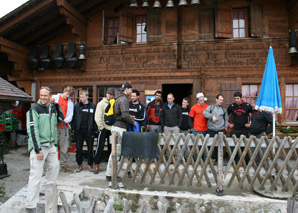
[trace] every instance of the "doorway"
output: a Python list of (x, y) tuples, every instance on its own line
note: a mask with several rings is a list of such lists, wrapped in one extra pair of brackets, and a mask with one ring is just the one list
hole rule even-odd
[(167, 94), (172, 92), (175, 98), (175, 103), (181, 105), (182, 101), (184, 97), (188, 97), (191, 99), (192, 92), (193, 88), (193, 84), (163, 84), (162, 86), (163, 96), (163, 100), (166, 104), (167, 100)]

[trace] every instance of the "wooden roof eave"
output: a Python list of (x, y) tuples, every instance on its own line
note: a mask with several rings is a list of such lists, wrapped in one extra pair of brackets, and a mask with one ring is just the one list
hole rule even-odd
[(57, 5), (59, 8), (60, 14), (64, 16), (66, 20), (66, 23), (71, 26), (72, 33), (78, 36), (80, 41), (86, 41), (87, 35), (87, 28), (88, 22), (87, 18), (83, 16), (80, 12), (70, 5), (67, 1), (63, 0), (57, 0)]
[(38, 30), (38, 31), (28, 35), (22, 39), (25, 44), (27, 44), (31, 43), (44, 35), (45, 35), (51, 31), (51, 30), (55, 29), (60, 26), (60, 25), (65, 24), (65, 19), (63, 17), (59, 17), (53, 22), (47, 26), (40, 30)]
[(30, 95), (30, 99), (29, 97), (25, 97), (11, 96), (1, 96), (0, 94), (0, 101), (14, 101), (27, 102), (32, 103), (34, 102), (32, 97)]
[[(9, 21), (5, 24), (1, 26), (0, 27), (0, 35), (5, 33), (12, 29), (18, 25), (22, 22), (30, 18), (35, 15), (36, 11), (38, 11), (48, 6), (57, 0), (42, 0), (44, 1), (39, 1), (41, 2), (37, 4), (31, 9), (27, 10), (23, 13), (17, 16), (16, 17)], [(29, 3), (30, 5), (30, 2)]]
[(15, 71), (19, 71), (16, 73), (19, 73), (21, 77), (29, 79), (33, 79), (33, 74), (28, 65), (28, 58), (29, 52), (28, 48), (16, 43), (0, 37), (0, 52), (6, 53), (8, 57), (8, 60), (13, 63)]

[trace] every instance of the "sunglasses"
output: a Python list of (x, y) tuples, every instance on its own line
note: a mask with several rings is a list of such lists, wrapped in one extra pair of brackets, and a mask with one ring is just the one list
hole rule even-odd
[(53, 91), (48, 87), (44, 86), (43, 86), (39, 89), (45, 89), (51, 92)]

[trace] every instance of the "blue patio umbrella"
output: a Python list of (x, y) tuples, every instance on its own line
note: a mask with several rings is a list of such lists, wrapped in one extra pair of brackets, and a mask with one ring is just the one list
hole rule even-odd
[(275, 136), (275, 114), (279, 114), (282, 112), (282, 108), (280, 91), (277, 73), (274, 56), (272, 47), (270, 46), (266, 65), (260, 90), (256, 104), (256, 109), (261, 109), (259, 110), (264, 111), (271, 112), (273, 115), (273, 136)]

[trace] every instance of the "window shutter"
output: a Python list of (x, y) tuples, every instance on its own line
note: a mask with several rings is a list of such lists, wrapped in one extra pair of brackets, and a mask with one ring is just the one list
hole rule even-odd
[(119, 31), (119, 40), (121, 44), (121, 42), (125, 42), (132, 43), (134, 40), (134, 14), (126, 12), (120, 16)]
[(160, 42), (161, 40), (161, 11), (157, 10), (148, 10), (147, 13), (147, 23), (146, 27), (147, 33), (147, 41), (150, 42)]
[(253, 37), (263, 37), (264, 35), (264, 24), (263, 19), (264, 21), (263, 14), (263, 5), (259, 3), (253, 2), (251, 2), (250, 7), (250, 21), (251, 19), (250, 26), (250, 36)]
[(198, 14), (199, 22), (199, 38), (200, 40), (213, 39), (214, 37), (214, 10), (212, 9), (199, 9), (199, 16)]
[(230, 5), (218, 3), (216, 8), (215, 25), (215, 35), (216, 37), (227, 38), (232, 38), (232, 8)]
[(234, 93), (237, 92), (241, 92), (241, 87), (240, 83), (222, 83), (221, 86), (221, 93), (224, 97), (224, 101), (226, 106), (226, 108), (231, 104), (234, 102)]

